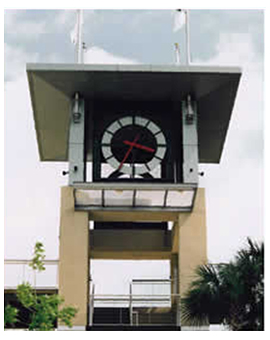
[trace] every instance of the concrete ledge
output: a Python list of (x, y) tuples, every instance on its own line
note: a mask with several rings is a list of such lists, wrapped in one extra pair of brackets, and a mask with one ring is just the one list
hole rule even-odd
[(181, 329), (183, 331), (209, 331), (209, 326), (205, 325), (207, 326), (182, 326)]
[(88, 326), (87, 329), (89, 331), (181, 331), (180, 327), (172, 325), (148, 325), (150, 326), (144, 325), (139, 326), (123, 325), (97, 325), (93, 326)]
[(123, 260), (170, 260), (171, 256), (171, 252), (169, 251), (158, 252), (152, 251), (145, 252), (139, 251), (107, 251), (90, 251), (90, 258), (92, 259), (96, 259)]
[(86, 330), (86, 326), (74, 326), (70, 328), (67, 326), (63, 325), (59, 325), (57, 329), (57, 331), (84, 331)]

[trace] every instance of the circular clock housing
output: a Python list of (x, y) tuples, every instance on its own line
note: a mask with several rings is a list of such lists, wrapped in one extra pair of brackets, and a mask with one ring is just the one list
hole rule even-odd
[(135, 176), (151, 172), (155, 168), (163, 161), (166, 153), (166, 140), (164, 134), (157, 124), (146, 118), (139, 116), (127, 116), (114, 121), (105, 131), (101, 140), (101, 148), (103, 156), (107, 163), (111, 165), (115, 169), (122, 173)]

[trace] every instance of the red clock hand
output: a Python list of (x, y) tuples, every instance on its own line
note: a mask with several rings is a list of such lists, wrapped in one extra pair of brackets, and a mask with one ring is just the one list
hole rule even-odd
[(150, 152), (155, 152), (155, 150), (154, 149), (140, 144), (133, 142), (132, 142), (125, 140), (123, 143), (127, 145), (128, 145), (144, 150)]
[(130, 146), (121, 163), (119, 167), (118, 168), (119, 171), (122, 167), (124, 163), (128, 157), (134, 146), (134, 142), (135, 144), (138, 140), (140, 136), (138, 135), (140, 134), (138, 134), (133, 141), (132, 143), (131, 141), (132, 146), (131, 144)]

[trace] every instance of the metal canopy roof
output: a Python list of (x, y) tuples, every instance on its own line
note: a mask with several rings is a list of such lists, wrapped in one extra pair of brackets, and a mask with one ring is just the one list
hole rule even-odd
[(74, 64), (27, 64), (27, 71), (40, 156), (41, 161), (67, 161), (67, 152), (69, 128), (70, 100), (77, 91), (86, 99), (150, 101), (179, 101), (189, 93), (197, 100), (198, 108), (198, 123), (199, 157), (200, 163), (219, 163), (241, 74), (241, 69), (237, 67), (181, 66), (177, 65), (108, 65)]

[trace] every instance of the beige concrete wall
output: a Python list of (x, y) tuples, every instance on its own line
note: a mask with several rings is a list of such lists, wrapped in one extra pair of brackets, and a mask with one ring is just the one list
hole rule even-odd
[(190, 284), (195, 278), (194, 270), (199, 265), (207, 263), (207, 235), (206, 220), (205, 197), (205, 190), (203, 188), (198, 189), (192, 213), (179, 214), (179, 291), (182, 298), (187, 291)]
[(91, 241), (90, 246), (90, 258), (107, 258), (104, 256), (109, 256), (108, 259), (123, 259), (123, 260), (132, 258), (143, 259), (151, 259), (155, 258), (159, 259), (170, 258), (171, 246), (171, 232), (162, 230), (134, 230), (90, 230), (90, 237)]
[(61, 205), (60, 228), (60, 238), (59, 267), (59, 293), (65, 300), (65, 305), (72, 305), (78, 308), (79, 310), (73, 324), (75, 326), (86, 326), (87, 322), (87, 309), (89, 293), (89, 228), (88, 213), (84, 212), (74, 212), (74, 203), (73, 188), (69, 187), (63, 187), (61, 190)]

